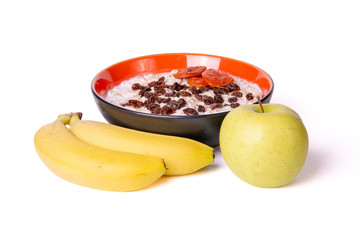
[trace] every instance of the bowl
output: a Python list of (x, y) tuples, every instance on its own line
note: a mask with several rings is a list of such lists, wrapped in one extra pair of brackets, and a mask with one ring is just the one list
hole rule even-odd
[(219, 146), (219, 134), (221, 123), (228, 112), (217, 113), (192, 116), (157, 115), (133, 111), (117, 106), (104, 100), (108, 90), (122, 82), (136, 76), (151, 73), (156, 73), (169, 72), (176, 69), (200, 65), (219, 70), (257, 84), (261, 89), (263, 94), (262, 103), (269, 103), (274, 89), (274, 84), (271, 78), (266, 72), (255, 66), (245, 62), (225, 57), (205, 54), (191, 53), (165, 53), (145, 56), (129, 59), (115, 64), (106, 68), (97, 74), (92, 81), (91, 88), (95, 101), (101, 113), (108, 122), (112, 124), (133, 129), (154, 133), (184, 137), (196, 140), (213, 147)]

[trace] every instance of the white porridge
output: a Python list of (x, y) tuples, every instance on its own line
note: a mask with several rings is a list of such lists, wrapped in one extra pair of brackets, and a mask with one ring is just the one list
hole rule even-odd
[(201, 87), (190, 86), (187, 82), (188, 78), (176, 78), (172, 75), (178, 72), (174, 69), (173, 71), (159, 74), (149, 74), (138, 76), (122, 82), (108, 91), (105, 100), (115, 105), (131, 110), (147, 113), (166, 115), (197, 115), (215, 113), (228, 111), (238, 106), (256, 102), (258, 101), (258, 97), (262, 95), (261, 89), (257, 85), (235, 76), (231, 76), (235, 81), (216, 87), (209, 86)]

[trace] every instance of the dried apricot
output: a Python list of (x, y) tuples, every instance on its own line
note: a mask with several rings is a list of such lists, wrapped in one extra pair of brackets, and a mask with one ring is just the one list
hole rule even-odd
[(234, 80), (230, 75), (223, 73), (220, 72), (213, 69), (206, 69), (202, 74), (203, 79), (212, 87), (217, 87), (221, 85), (223, 85), (234, 82)]
[(187, 78), (196, 76), (200, 76), (202, 72), (204, 72), (206, 70), (206, 66), (192, 66), (194, 67), (189, 67), (180, 69), (174, 74), (172, 75), (176, 78)]
[(190, 77), (189, 79), (188, 77), (187, 83), (191, 86), (200, 87), (204, 87), (208, 85), (208, 83), (201, 77)]

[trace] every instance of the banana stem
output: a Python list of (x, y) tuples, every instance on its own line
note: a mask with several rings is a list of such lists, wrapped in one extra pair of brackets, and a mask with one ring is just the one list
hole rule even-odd
[(56, 120), (56, 122), (60, 122), (66, 125), (67, 124), (68, 124), (71, 118), (70, 114), (61, 114), (61, 116), (60, 114)]
[(68, 124), (71, 126), (77, 122), (81, 120), (82, 116), (82, 113), (81, 112), (78, 112), (74, 113), (70, 113), (70, 117), (71, 116), (70, 120)]

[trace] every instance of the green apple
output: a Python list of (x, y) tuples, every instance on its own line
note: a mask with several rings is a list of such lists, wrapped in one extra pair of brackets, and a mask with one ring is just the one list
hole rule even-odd
[(279, 187), (287, 184), (293, 180), (299, 173), (304, 163), (307, 156), (309, 143), (307, 131), (299, 115), (293, 110), (286, 106), (278, 104), (251, 104), (241, 106), (230, 111), (222, 123), (220, 131), (220, 147), (224, 160), (233, 173), (245, 182), (258, 187)]

